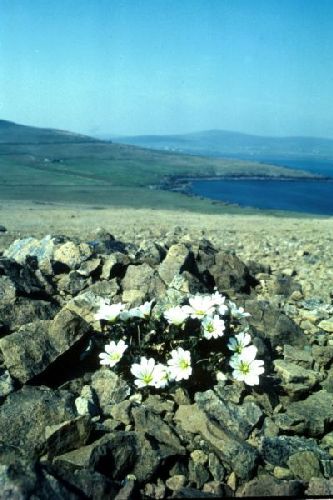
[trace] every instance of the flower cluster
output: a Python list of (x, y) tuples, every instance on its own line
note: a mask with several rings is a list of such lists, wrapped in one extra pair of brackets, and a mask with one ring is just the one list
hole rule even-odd
[(259, 385), (259, 375), (264, 373), (263, 360), (256, 360), (257, 350), (251, 342), (249, 331), (244, 325), (244, 319), (250, 315), (216, 290), (213, 294), (197, 294), (189, 297), (181, 303), (162, 309), (162, 313), (157, 314), (158, 308), (154, 301), (146, 302), (142, 305), (129, 309), (122, 303), (114, 304), (101, 300), (95, 319), (107, 326), (106, 332), (112, 339), (105, 347), (105, 351), (99, 355), (101, 364), (114, 368), (118, 365), (129, 376), (134, 378), (134, 385), (138, 388), (151, 386), (157, 389), (162, 389), (172, 382), (193, 379), (201, 380), (214, 372), (215, 379), (221, 380), (227, 377), (226, 373), (232, 369), (232, 378), (250, 385)]

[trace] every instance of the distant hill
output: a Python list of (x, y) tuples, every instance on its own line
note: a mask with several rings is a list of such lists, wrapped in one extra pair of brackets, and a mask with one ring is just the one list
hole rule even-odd
[(139, 136), (117, 137), (117, 142), (162, 150), (175, 151), (190, 154), (198, 154), (212, 156), (230, 156), (257, 160), (268, 158), (310, 158), (333, 159), (333, 140), (329, 139), (308, 137), (269, 137), (219, 130), (204, 131), (179, 135), (145, 135)]
[(0, 200), (13, 199), (32, 200), (36, 202), (77, 203), (133, 207), (170, 208), (211, 212), (221, 212), (223, 206), (210, 201), (187, 197), (181, 192), (175, 192), (179, 187), (175, 179), (192, 177), (243, 176), (311, 178), (310, 173), (257, 162), (180, 154), (169, 151), (158, 151), (135, 146), (113, 143), (70, 132), (57, 130), (25, 126), (2, 120), (0, 124)]
[(98, 139), (83, 135), (61, 130), (35, 127), (22, 125), (6, 120), (0, 120), (0, 144), (44, 144), (67, 143), (96, 142), (100, 142)]

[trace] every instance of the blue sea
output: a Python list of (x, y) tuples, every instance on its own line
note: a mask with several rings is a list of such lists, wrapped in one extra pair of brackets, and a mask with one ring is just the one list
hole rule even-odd
[(226, 202), (238, 204), (242, 206), (264, 209), (283, 210), (324, 215), (333, 215), (333, 164), (327, 161), (291, 160), (264, 158), (262, 162), (305, 170), (331, 177), (330, 180), (299, 181), (275, 180), (233, 180), (229, 179), (221, 180), (197, 180), (192, 182), (192, 193), (201, 196)]

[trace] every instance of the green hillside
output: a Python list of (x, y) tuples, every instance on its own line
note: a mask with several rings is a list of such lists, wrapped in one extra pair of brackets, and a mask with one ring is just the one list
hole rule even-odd
[(159, 208), (179, 208), (191, 210), (216, 211), (223, 209), (223, 205), (205, 200), (191, 198), (182, 194), (160, 190), (159, 186), (173, 176), (192, 176), (243, 175), (311, 177), (307, 172), (240, 160), (227, 160), (157, 151), (98, 140), (85, 136), (62, 131), (17, 125), (11, 122), (0, 121), (0, 199), (25, 199), (40, 202), (66, 202)]

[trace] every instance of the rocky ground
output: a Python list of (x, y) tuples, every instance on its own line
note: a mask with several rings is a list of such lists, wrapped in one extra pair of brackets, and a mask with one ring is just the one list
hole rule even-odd
[[(14, 206), (1, 208), (0, 258), (0, 490), (5, 498), (94, 498), (196, 498), (230, 496), (333, 496), (333, 392), (332, 219), (307, 219), (263, 217), (211, 216), (152, 211), (122, 211), (26, 206), (24, 214)], [(215, 286), (249, 312), (251, 332), (266, 370), (258, 388), (226, 380), (194, 393), (179, 384), (169, 391), (149, 391), (139, 401), (126, 381), (98, 363), (98, 350), (104, 336), (92, 315), (99, 296), (133, 305), (164, 296), (172, 286), (174, 275), (183, 277), (184, 292), (211, 292)]]

